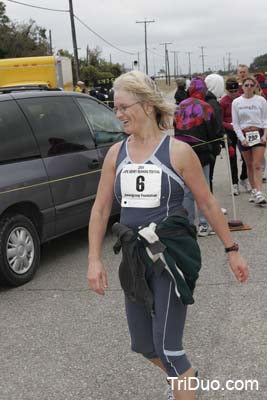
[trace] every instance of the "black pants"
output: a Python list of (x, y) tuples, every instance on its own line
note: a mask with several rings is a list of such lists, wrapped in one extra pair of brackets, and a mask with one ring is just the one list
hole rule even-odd
[[(238, 184), (238, 176), (237, 157), (236, 153), (237, 147), (237, 137), (234, 131), (227, 131), (228, 136), (231, 142), (231, 146), (235, 149), (235, 153), (234, 157), (230, 157), (230, 164), (232, 176), (232, 183), (234, 184)], [(247, 178), (247, 171), (245, 162), (242, 155), (241, 154), (242, 162), (242, 167), (240, 176), (240, 180), (248, 179)]]
[(215, 166), (216, 160), (216, 156), (214, 156), (214, 160), (209, 163), (210, 167), (209, 183), (210, 187), (210, 190), (213, 194), (213, 178)]

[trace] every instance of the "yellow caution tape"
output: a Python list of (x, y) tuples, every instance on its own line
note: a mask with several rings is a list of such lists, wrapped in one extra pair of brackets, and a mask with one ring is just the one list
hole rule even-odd
[(215, 139), (207, 142), (203, 142), (192, 146), (192, 148), (207, 144), (219, 141), (224, 142), (224, 139), (222, 138), (217, 138), (219, 139)]
[[(55, 183), (80, 177), (88, 175), (99, 172), (101, 172), (101, 169), (97, 169), (99, 170), (90, 171), (83, 173), (65, 177), (53, 180), (49, 180), (44, 182), (34, 184), (8, 190), (0, 192), (0, 195), (25, 190), (42, 186)], [(223, 138), (219, 138), (211, 141), (205, 142), (191, 146), (195, 147), (207, 144), (218, 141), (224, 141), (224, 139)]]
[(101, 172), (101, 169), (97, 169), (99, 170), (90, 171), (83, 173), (75, 175), (65, 177), (57, 179), (34, 184), (8, 190), (0, 192), (0, 195), (14, 192), (28, 189), (46, 185), (64, 181), (67, 180), (83, 176), (89, 175), (94, 173)]

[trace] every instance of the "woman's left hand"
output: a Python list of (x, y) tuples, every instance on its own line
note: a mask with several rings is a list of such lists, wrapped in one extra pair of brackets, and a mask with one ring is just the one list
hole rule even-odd
[(261, 138), (261, 142), (265, 144), (266, 144), (266, 135), (263, 135)]
[(237, 280), (241, 283), (245, 282), (247, 279), (249, 274), (248, 269), (248, 265), (239, 253), (240, 252), (231, 251), (233, 252), (228, 253), (228, 259), (231, 269), (233, 272)]

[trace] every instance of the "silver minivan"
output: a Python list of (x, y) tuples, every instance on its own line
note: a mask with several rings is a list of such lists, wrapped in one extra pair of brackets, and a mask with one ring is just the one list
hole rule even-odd
[[(0, 262), (0, 283), (17, 286), (31, 280), (40, 262), (40, 244), (54, 238), (87, 225), (90, 211), (94, 201), (104, 158), (111, 144), (124, 138), (123, 126), (116, 118), (111, 109), (99, 101), (87, 95), (70, 92), (54, 91), (50, 92), (31, 92), (0, 94)], [(113, 213), (119, 213), (119, 207), (114, 204)]]

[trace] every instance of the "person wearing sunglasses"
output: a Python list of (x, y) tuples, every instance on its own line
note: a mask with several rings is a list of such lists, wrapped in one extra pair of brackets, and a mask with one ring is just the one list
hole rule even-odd
[(234, 131), (232, 121), (232, 104), (233, 100), (239, 96), (239, 85), (238, 80), (234, 77), (229, 77), (225, 82), (226, 95), (219, 101), (222, 111), (223, 126), (224, 126), (227, 136), (228, 137), (230, 162), (232, 178), (233, 190), (234, 195), (236, 196), (240, 194), (239, 183), (249, 193), (251, 189), (249, 182), (247, 178), (247, 171), (245, 162), (242, 157), (242, 167), (239, 182), (238, 175), (237, 156), (236, 152), (237, 146), (237, 137)]
[(266, 146), (267, 128), (267, 101), (261, 96), (254, 93), (257, 86), (257, 82), (255, 78), (250, 76), (243, 80), (242, 88), (243, 94), (239, 97), (233, 100), (232, 107), (232, 111), (233, 127), (238, 139), (238, 147), (246, 163), (248, 178), (252, 189), (249, 202), (259, 205), (267, 204), (266, 196), (262, 192), (262, 184), (261, 167), (263, 160)]
[[(245, 282), (248, 276), (248, 267), (238, 251), (238, 246), (234, 243), (225, 218), (218, 203), (210, 191), (197, 156), (189, 145), (173, 138), (164, 131), (168, 128), (172, 119), (175, 106), (167, 102), (151, 79), (140, 71), (132, 71), (119, 76), (114, 83), (114, 109), (118, 118), (123, 124), (128, 138), (115, 144), (109, 149), (104, 162), (95, 202), (91, 212), (89, 228), (88, 282), (90, 289), (103, 296), (108, 286), (106, 273), (101, 258), (101, 250), (112, 206), (114, 195), (121, 206), (120, 222), (113, 227), (117, 231), (123, 256), (120, 266), (120, 281), (124, 291), (127, 320), (131, 338), (132, 350), (141, 354), (153, 364), (165, 371), (170, 378), (179, 379), (181, 386), (174, 384), (173, 399), (178, 400), (195, 400), (195, 391), (182, 386), (185, 379), (196, 376), (183, 348), (182, 340), (188, 302), (181, 293), (181, 286), (188, 294), (186, 281), (190, 276), (195, 253), (196, 235), (195, 229), (189, 223), (182, 205), (183, 201), (185, 185), (192, 191), (199, 206), (223, 243), (231, 269), (239, 282)], [(180, 269), (187, 259), (188, 270), (184, 275)], [(181, 257), (180, 263), (174, 261), (177, 250)], [(177, 240), (180, 234), (181, 239), (177, 244)], [(182, 244), (184, 239), (187, 245)]]

